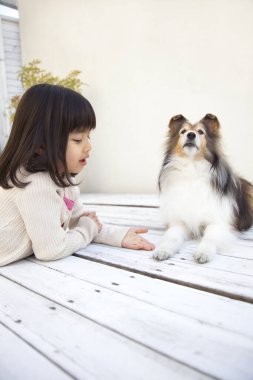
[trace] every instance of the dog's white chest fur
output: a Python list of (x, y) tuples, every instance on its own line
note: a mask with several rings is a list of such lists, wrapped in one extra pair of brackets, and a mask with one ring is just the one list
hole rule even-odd
[(200, 229), (210, 223), (231, 224), (232, 208), (228, 197), (222, 197), (213, 190), (210, 182), (211, 178), (210, 165), (207, 161), (203, 160), (198, 161), (181, 158), (177, 158), (166, 168), (165, 166), (161, 179), (161, 212), (164, 223), (171, 225), (178, 223), (182, 223), (189, 228), (191, 232), (197, 235), (200, 233)]

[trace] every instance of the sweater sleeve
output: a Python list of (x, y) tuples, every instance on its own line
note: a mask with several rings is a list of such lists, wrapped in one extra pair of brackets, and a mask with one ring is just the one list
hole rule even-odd
[(122, 240), (123, 240), (129, 229), (129, 227), (115, 226), (103, 224), (101, 230), (98, 234), (94, 239), (93, 241), (96, 243), (100, 243), (118, 247), (121, 247)]
[[(94, 239), (93, 242), (98, 243), (114, 246), (120, 247), (123, 239), (127, 233), (129, 229), (129, 227), (114, 226), (110, 225), (103, 224), (102, 229)], [(80, 189), (77, 187), (75, 187), (74, 190), (75, 205), (72, 214), (69, 224), (69, 228), (74, 228), (78, 222), (81, 215), (87, 210), (87, 206), (83, 205), (80, 199)]]
[(45, 176), (39, 175), (33, 177), (32, 181), (26, 188), (19, 192), (16, 202), (18, 208), (21, 216), (25, 224), (26, 229), (32, 243), (33, 252), (38, 259), (46, 261), (51, 260), (56, 260), (72, 254), (79, 249), (87, 246), (94, 238), (98, 233), (96, 224), (91, 218), (81, 217), (78, 221), (75, 228), (71, 230), (64, 230), (61, 226), (61, 213), (63, 205), (63, 201), (57, 193), (56, 188), (52, 180)]

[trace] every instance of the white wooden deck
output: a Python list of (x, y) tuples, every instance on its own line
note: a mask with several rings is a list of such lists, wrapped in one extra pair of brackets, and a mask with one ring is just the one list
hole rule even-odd
[[(25, 380), (50, 379), (97, 379), (101, 380), (136, 379), (172, 380), (177, 379), (204, 379), (253, 380), (253, 239), (252, 231), (232, 247), (220, 253), (213, 262), (201, 265), (194, 262), (191, 255), (195, 242), (188, 242), (180, 253), (170, 260), (159, 262), (152, 260), (150, 252), (129, 250), (94, 244), (68, 258), (53, 262), (39, 262), (34, 257), (0, 268), (0, 380), (20, 379)], [(84, 195), (82, 201), (87, 204), (87, 210), (95, 210), (103, 222), (122, 225), (151, 227), (148, 238), (156, 244), (161, 238), (164, 227), (159, 221), (158, 200), (156, 196), (122, 196)]]

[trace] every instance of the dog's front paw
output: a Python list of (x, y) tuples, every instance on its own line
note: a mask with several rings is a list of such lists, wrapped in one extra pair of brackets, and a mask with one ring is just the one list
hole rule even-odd
[(200, 244), (193, 256), (195, 261), (202, 264), (209, 262), (212, 260), (215, 254), (215, 248), (208, 246), (209, 245)]
[(195, 261), (202, 264), (205, 263), (209, 262), (211, 260), (210, 256), (206, 253), (202, 252), (196, 252), (193, 256)]
[(166, 243), (168, 244), (163, 244), (157, 247), (153, 253), (153, 258), (158, 261), (166, 260), (167, 259), (171, 257), (172, 257), (175, 252), (175, 248), (172, 244)]
[(153, 253), (153, 259), (157, 260), (158, 261), (166, 260), (167, 259), (171, 256), (169, 252), (163, 249), (158, 249), (160, 248), (156, 249)]

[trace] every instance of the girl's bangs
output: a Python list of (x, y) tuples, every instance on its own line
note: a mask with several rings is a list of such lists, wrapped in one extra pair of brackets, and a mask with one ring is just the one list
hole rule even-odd
[(94, 111), (91, 105), (88, 100), (81, 95), (79, 93), (75, 100), (74, 98), (71, 108), (69, 110), (69, 129), (70, 127), (69, 132), (76, 131), (93, 130), (96, 126), (96, 119)]

